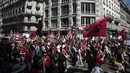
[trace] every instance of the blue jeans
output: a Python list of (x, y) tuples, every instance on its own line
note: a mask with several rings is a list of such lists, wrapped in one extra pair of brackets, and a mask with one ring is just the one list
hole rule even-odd
[(94, 73), (100, 73), (100, 69), (99, 66), (95, 66), (94, 69)]

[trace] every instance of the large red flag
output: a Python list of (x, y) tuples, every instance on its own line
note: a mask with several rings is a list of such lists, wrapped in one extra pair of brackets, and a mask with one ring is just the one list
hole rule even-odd
[(107, 18), (102, 18), (104, 19), (101, 19), (94, 23), (89, 25), (90, 26), (86, 26), (82, 31), (83, 37), (87, 37), (100, 36), (106, 36), (106, 28)]
[(36, 34), (36, 31), (32, 30), (31, 33), (30, 38), (33, 38), (31, 39), (35, 38)]
[(120, 34), (124, 40), (128, 37), (127, 36), (124, 29), (118, 33), (118, 37)]

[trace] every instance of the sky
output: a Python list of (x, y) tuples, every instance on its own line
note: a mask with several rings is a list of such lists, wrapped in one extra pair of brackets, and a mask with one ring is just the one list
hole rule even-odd
[(130, 0), (124, 0), (125, 2), (125, 4), (129, 4), (129, 9), (130, 7)]

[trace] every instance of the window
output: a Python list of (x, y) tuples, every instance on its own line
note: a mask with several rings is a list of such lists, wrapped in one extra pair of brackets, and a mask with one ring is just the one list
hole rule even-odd
[(62, 6), (61, 8), (62, 12), (61, 10), (62, 14), (63, 15), (69, 14), (69, 5), (64, 5), (66, 6)]
[(57, 8), (53, 8), (52, 11), (52, 16), (57, 16), (58, 14), (57, 10), (58, 12), (58, 9)]
[(53, 28), (57, 28), (57, 20), (53, 20), (51, 21), (52, 27)]
[(95, 13), (95, 3), (81, 3), (81, 13)]
[(95, 17), (81, 17), (81, 26), (85, 26), (91, 24), (95, 22)]
[(45, 21), (45, 27), (48, 28), (49, 26), (48, 25), (48, 21)]
[(84, 26), (84, 17), (81, 17), (81, 26)]
[(103, 4), (105, 4), (105, 0), (103, 0)]
[(24, 12), (24, 5), (22, 8), (22, 12)]
[(73, 26), (76, 26), (76, 17), (73, 17)]
[(32, 6), (27, 6), (27, 8), (31, 10), (32, 8)]
[(31, 16), (28, 16), (28, 21), (31, 21)]
[(73, 13), (76, 13), (76, 9), (77, 5), (76, 3), (73, 3)]
[(68, 27), (69, 25), (69, 19), (67, 18), (63, 18), (65, 19), (61, 19), (62, 28), (63, 27)]
[(95, 4), (91, 4), (92, 13), (95, 13)]
[(108, 7), (108, 0), (106, 0), (106, 4)]
[(90, 4), (85, 4), (87, 5), (86, 9), (87, 13), (90, 13)]
[(49, 1), (47, 0), (45, 0), (45, 4), (48, 5), (49, 5)]
[(45, 18), (48, 18), (48, 10), (46, 10), (45, 13)]
[(21, 13), (21, 6), (18, 10), (19, 13)]
[(84, 11), (84, 4), (81, 4), (81, 13), (85, 12)]
[(39, 18), (40, 17), (36, 16), (36, 22), (38, 22)]
[(108, 9), (107, 12), (108, 14)]
[(36, 9), (38, 12), (40, 9), (40, 8), (37, 4)]
[(17, 14), (17, 7), (15, 10), (15, 14)]
[(105, 7), (104, 9), (104, 16), (105, 14)]

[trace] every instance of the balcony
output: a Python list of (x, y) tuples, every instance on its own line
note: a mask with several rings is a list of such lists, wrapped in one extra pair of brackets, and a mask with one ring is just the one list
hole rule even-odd
[(104, 16), (109, 19), (107, 20), (110, 21), (111, 21), (115, 18), (110, 14), (108, 13)]
[(120, 19), (116, 18), (115, 19), (115, 24), (119, 24), (120, 23)]

